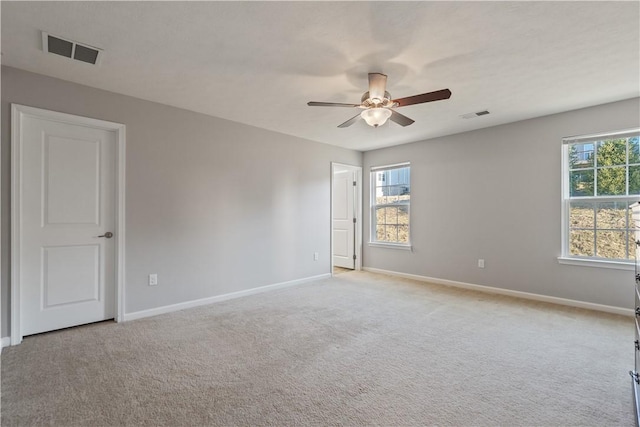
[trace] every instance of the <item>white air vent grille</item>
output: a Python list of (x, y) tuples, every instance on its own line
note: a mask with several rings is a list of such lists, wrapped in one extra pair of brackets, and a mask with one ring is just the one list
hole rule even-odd
[(102, 49), (97, 48), (86, 45), (67, 39), (57, 36), (52, 35), (43, 31), (42, 35), (43, 51), (94, 65), (98, 65), (102, 54)]
[(466, 119), (476, 118), (477, 117), (490, 114), (491, 113), (487, 110), (483, 110), (478, 112), (468, 113), (460, 116), (461, 118)]

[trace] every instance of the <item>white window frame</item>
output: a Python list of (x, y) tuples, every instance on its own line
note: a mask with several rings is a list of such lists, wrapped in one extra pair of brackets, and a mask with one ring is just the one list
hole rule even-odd
[[(561, 206), (562, 221), (561, 226), (561, 254), (558, 258), (558, 263), (563, 264), (629, 270), (634, 270), (634, 260), (609, 259), (600, 257), (575, 256), (569, 253), (570, 211), (570, 201), (589, 201), (628, 202), (629, 205), (640, 200), (640, 195), (586, 196), (570, 198), (569, 145), (573, 143), (586, 142), (593, 142), (595, 151), (595, 142), (606, 139), (625, 138), (636, 136), (640, 133), (640, 128), (634, 128), (620, 131), (606, 132), (595, 134), (567, 137), (562, 139), (562, 183)], [(597, 188), (597, 174), (594, 180), (594, 192)], [(594, 171), (597, 171), (597, 164), (594, 164)], [(628, 165), (628, 150), (627, 153), (627, 161), (624, 165)], [(626, 183), (628, 192), (628, 177)]]
[(376, 172), (409, 167), (409, 176), (411, 176), (411, 167), (410, 162), (404, 162), (400, 163), (370, 167), (370, 236), (368, 245), (372, 247), (390, 248), (395, 249), (408, 250), (412, 250), (411, 239), (411, 200), (401, 205), (407, 206), (409, 219), (408, 228), (408, 243), (380, 241), (375, 240), (377, 220), (376, 215), (376, 207), (385, 206), (376, 204)]

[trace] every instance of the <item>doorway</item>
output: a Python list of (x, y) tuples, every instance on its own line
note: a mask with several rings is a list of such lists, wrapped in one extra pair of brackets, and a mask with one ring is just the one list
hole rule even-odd
[(345, 271), (361, 269), (362, 224), (362, 168), (358, 166), (348, 165), (337, 163), (332, 163), (331, 195), (331, 270), (334, 275)]
[(23, 336), (110, 319), (121, 320), (123, 307), (124, 259), (124, 173), (125, 148), (124, 125), (14, 104), (12, 108), (12, 170), (11, 325), (11, 345), (19, 344)]

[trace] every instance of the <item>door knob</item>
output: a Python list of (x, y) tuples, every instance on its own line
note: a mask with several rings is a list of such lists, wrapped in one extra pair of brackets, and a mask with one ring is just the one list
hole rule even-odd
[(113, 237), (113, 233), (111, 232), (107, 232), (103, 235), (96, 236), (100, 238), (104, 237), (108, 239), (112, 238)]

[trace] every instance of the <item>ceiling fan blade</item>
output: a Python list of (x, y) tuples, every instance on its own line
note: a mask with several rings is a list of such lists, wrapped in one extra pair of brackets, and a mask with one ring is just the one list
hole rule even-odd
[(386, 87), (387, 76), (383, 74), (377, 73), (368, 73), (369, 83), (369, 98), (383, 100), (385, 95)]
[(340, 128), (345, 128), (350, 126), (353, 124), (361, 118), (361, 115), (359, 114), (355, 116), (343, 123), (338, 126)]
[(391, 110), (392, 113), (389, 119), (400, 125), (404, 127), (412, 124), (415, 121), (408, 117), (401, 114), (393, 110)]
[(307, 105), (310, 106), (314, 106), (335, 107), (360, 107), (360, 104), (353, 104), (339, 103), (319, 102), (308, 102)]
[(394, 103), (397, 104), (396, 107), (400, 107), (404, 106), (436, 101), (440, 100), (449, 99), (451, 95), (451, 91), (448, 89), (444, 89), (442, 90), (436, 91), (418, 95), (393, 100)]

